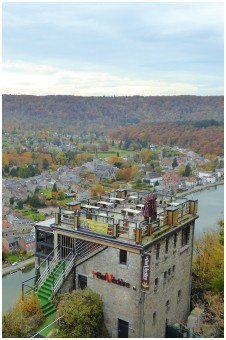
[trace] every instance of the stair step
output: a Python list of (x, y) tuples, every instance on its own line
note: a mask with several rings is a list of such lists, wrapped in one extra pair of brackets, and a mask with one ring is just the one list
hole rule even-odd
[(48, 301), (48, 300), (51, 295), (50, 294), (42, 293), (44, 292), (39, 292), (38, 295), (38, 297), (45, 299)]
[(41, 291), (39, 290), (44, 291), (51, 292), (52, 290), (52, 286), (46, 286), (45, 285), (41, 286), (42, 287), (38, 290)]
[(45, 306), (45, 308), (42, 308), (44, 314), (45, 314), (50, 311), (54, 311), (53, 310), (55, 311), (56, 309), (54, 305), (50, 303), (49, 304), (48, 306)]
[(52, 314), (56, 311), (56, 310), (55, 306), (54, 308), (50, 310), (45, 313), (44, 312), (45, 317), (46, 317)]

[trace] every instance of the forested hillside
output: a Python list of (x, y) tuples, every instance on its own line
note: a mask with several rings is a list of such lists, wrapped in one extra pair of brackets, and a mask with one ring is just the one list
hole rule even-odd
[(123, 126), (125, 125), (142, 123), (171, 122), (196, 121), (213, 119), (218, 122), (223, 122), (223, 107), (224, 103), (223, 96), (211, 96), (207, 97), (193, 96), (156, 96), (144, 97), (140, 96), (124, 97), (89, 97), (67, 96), (41, 96), (19, 95), (3, 95), (2, 101), (3, 123), (3, 127), (7, 129), (20, 128), (30, 128), (36, 130), (54, 127), (59, 129), (76, 130), (80, 131), (85, 130), (98, 130)]
[(121, 140), (128, 142), (129, 141), (146, 141), (150, 143), (161, 145), (167, 145), (171, 146), (178, 145), (182, 147), (189, 148), (200, 154), (212, 154), (222, 156), (224, 152), (224, 126), (215, 126), (213, 121), (209, 121), (210, 125), (208, 127), (208, 121), (204, 121), (202, 122), (198, 122), (191, 124), (166, 123), (144, 124), (138, 124), (135, 126), (128, 126), (119, 128), (109, 131), (109, 134), (112, 139)]

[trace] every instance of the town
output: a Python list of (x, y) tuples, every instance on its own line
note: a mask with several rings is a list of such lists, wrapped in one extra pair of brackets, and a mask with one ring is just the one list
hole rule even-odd
[[(53, 216), (59, 206), (72, 200), (83, 201), (89, 199), (93, 196), (102, 194), (106, 191), (122, 188), (152, 191), (160, 194), (185, 195), (190, 190), (200, 190), (209, 185), (214, 185), (223, 182), (224, 177), (223, 158), (219, 156), (210, 159), (193, 151), (177, 146), (170, 147), (166, 145), (147, 144), (139, 146), (140, 150), (131, 150), (131, 143), (126, 145), (126, 141), (111, 140), (108, 136), (93, 133), (86, 136), (59, 134), (55, 132), (51, 134), (48, 130), (46, 133), (34, 133), (30, 136), (18, 137), (16, 133), (3, 132), (3, 178), (2, 185), (3, 197), (2, 222), (3, 250), (5, 254), (11, 253), (26, 252), (31, 255), (35, 252), (34, 231), (34, 223)], [(14, 144), (19, 145), (19, 150), (15, 148)], [(22, 168), (20, 162), (24, 163)]]

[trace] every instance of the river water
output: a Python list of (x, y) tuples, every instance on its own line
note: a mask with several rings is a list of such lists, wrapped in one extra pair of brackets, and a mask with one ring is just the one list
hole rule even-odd
[[(218, 219), (223, 219), (224, 215), (224, 185), (218, 185), (220, 186), (210, 188), (187, 196), (189, 198), (198, 199), (199, 208), (198, 209), (199, 219), (196, 220), (195, 235), (195, 239), (201, 238), (205, 231), (216, 229)], [(10, 274), (2, 278), (2, 309), (3, 313), (8, 311), (15, 303), (15, 301), (22, 295), (21, 290), (22, 282), (34, 276), (34, 266), (26, 271), (20, 271), (20, 270), (13, 274)]]

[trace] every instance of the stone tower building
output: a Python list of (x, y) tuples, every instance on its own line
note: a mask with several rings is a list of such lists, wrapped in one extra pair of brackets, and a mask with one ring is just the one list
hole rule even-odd
[[(198, 201), (159, 195), (156, 201), (151, 202), (151, 195), (146, 192), (137, 192), (123, 189), (119, 189), (101, 197), (90, 200), (83, 204), (73, 201), (65, 207), (60, 208), (54, 219), (36, 223), (36, 239), (37, 243), (36, 254), (37, 260), (51, 253), (55, 262), (58, 257), (65, 262), (61, 280), (58, 286), (54, 283), (52, 289), (53, 295), (66, 290), (89, 287), (100, 295), (103, 302), (105, 324), (108, 330), (110, 337), (153, 338), (165, 337), (166, 324), (174, 324), (186, 321), (190, 310), (191, 271), (195, 221), (198, 217), (197, 212)], [(157, 210), (157, 216), (144, 216), (144, 210), (147, 204), (153, 204)], [(36, 289), (41, 291), (42, 283)], [(45, 282), (44, 276), (39, 282)]]

